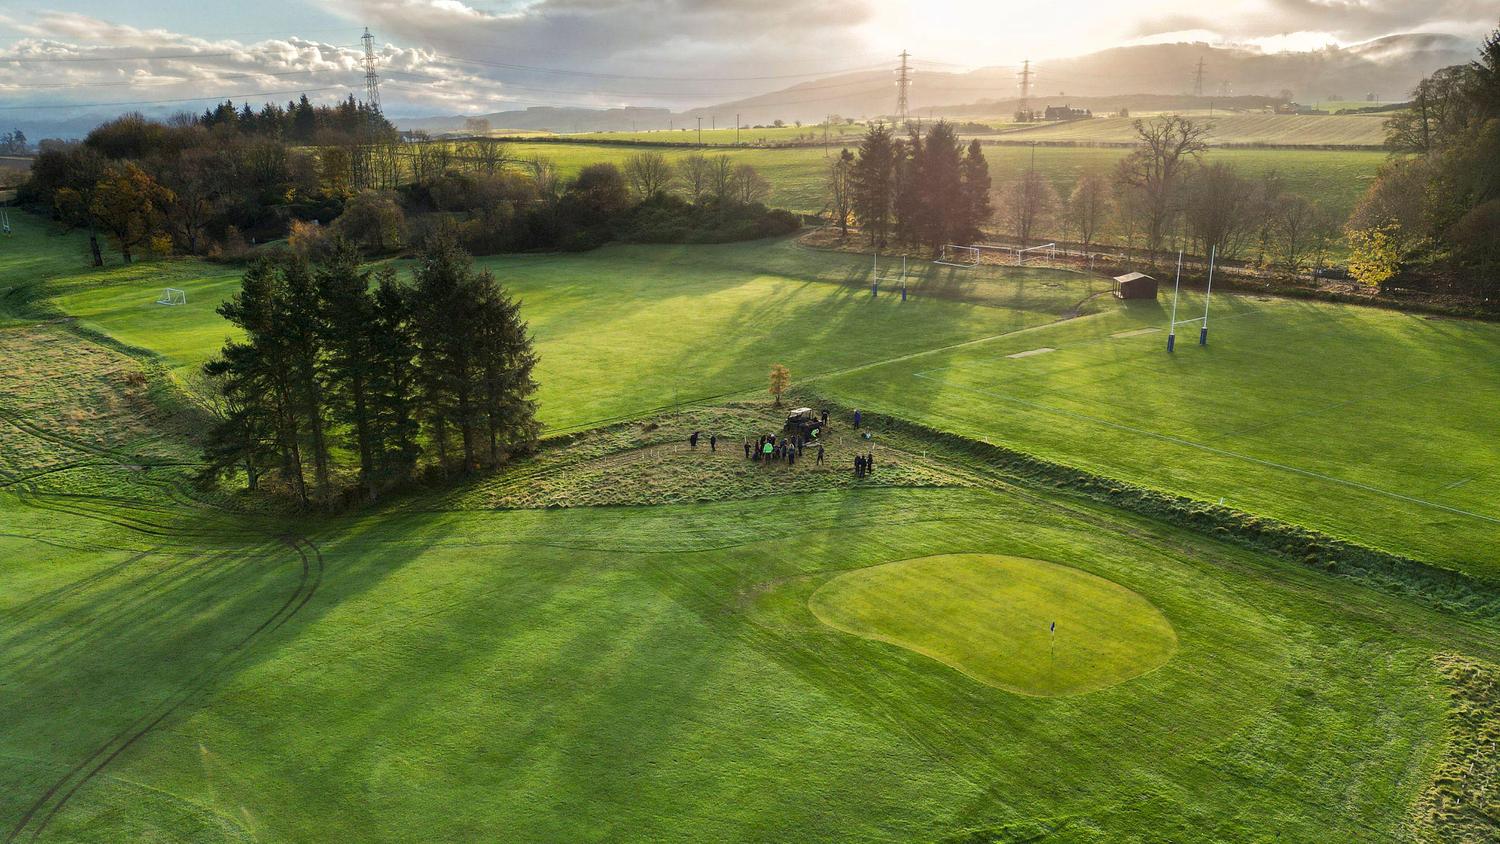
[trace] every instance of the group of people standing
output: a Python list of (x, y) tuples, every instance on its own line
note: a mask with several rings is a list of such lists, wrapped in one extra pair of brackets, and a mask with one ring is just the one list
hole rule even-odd
[[(806, 436), (800, 432), (779, 436), (772, 434), (761, 435), (757, 440), (745, 439), (743, 445), (745, 459), (760, 462), (784, 462), (789, 466), (795, 465), (796, 461), (804, 458), (807, 449), (814, 448), (814, 458), (817, 465), (823, 465), (825, 454), (824, 446), (818, 436), (822, 429), (826, 427), (829, 413), (824, 409), (821, 413), (821, 426), (812, 428), (811, 436)], [(854, 470), (856, 478), (863, 478), (873, 473), (874, 460), (872, 450), (863, 455), (854, 455)], [(696, 448), (703, 432), (695, 429), (689, 436), (690, 447)], [(859, 429), (863, 421), (862, 414), (858, 409), (853, 412), (853, 428)], [(708, 435), (710, 451), (717, 451), (717, 435), (712, 433)], [(867, 432), (865, 440), (871, 439)]]
[(873, 452), (868, 452), (865, 456), (856, 455), (854, 459), (855, 476), (858, 478), (863, 478), (873, 473)]
[(778, 437), (773, 434), (761, 436), (754, 444), (747, 438), (744, 442), (745, 459), (770, 462), (785, 462), (788, 466), (795, 465), (796, 461), (804, 456), (805, 451), (810, 445), (815, 446), (815, 460), (820, 466), (824, 459), (824, 448), (821, 442), (809, 443), (808, 439), (800, 434)]

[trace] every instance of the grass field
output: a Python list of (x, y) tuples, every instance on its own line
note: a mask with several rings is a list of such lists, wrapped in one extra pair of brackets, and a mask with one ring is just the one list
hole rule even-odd
[[(918, 273), (910, 300), (869, 296), (864, 260), (775, 241), (719, 247), (634, 247), (487, 261), (519, 297), (538, 337), (543, 417), (554, 430), (617, 420), (497, 475), (412, 496), (367, 514), (338, 517), (258, 516), (190, 483), (193, 422), (157, 375), (207, 356), (226, 333), (208, 308), (234, 284), (232, 272), (184, 261), (82, 271), (78, 241), (30, 230), (2, 243), (0, 312), (0, 829), (12, 841), (224, 840), (1407, 841), (1493, 835), (1493, 818), (1454, 807), (1493, 805), (1489, 710), (1500, 631), (1198, 533), (1007, 477), (945, 441), (873, 424), (868, 444), (837, 420), (827, 466), (744, 462), (736, 443), (778, 420), (761, 386), (770, 362), (787, 361), (804, 389), (1199, 497), (1227, 496), (1234, 505), (1493, 575), (1493, 526), (1452, 513), (1434, 527), (1429, 503), (1494, 514), (1496, 454), (1487, 433), (1499, 333), (1493, 327), (1302, 303), (1223, 297), (1210, 347), (1161, 352), (1160, 311), (1091, 297), (1104, 283), (1065, 273)], [(1182, 445), (1213, 434), (1229, 436), (1217, 448), (1422, 497), (1423, 505)], [(190, 301), (167, 317), (146, 305), (170, 277)], [(875, 475), (855, 480), (846, 468), (854, 448), (876, 452)], [(689, 448), (685, 434), (702, 428), (725, 435), (715, 452)], [(1041, 619), (1059, 622), (1055, 670)], [(1480, 476), (1437, 493), (1426, 490), (1464, 471)]]
[[(1138, 594), (1072, 567), (1023, 558), (963, 554), (930, 556), (851, 571), (828, 580), (809, 599), (810, 610), (827, 625), (863, 637), (903, 647), (946, 664), (983, 683), (1022, 694), (1048, 696), (1083, 693), (1113, 686), (1161, 666), (1176, 649), (1176, 636), (1166, 618)], [(1060, 623), (1064, 634), (1060, 648), (1056, 642), (1056, 626)]]
[[(1206, 160), (1227, 162), (1252, 177), (1274, 169), (1282, 174), (1290, 190), (1320, 201), (1341, 214), (1347, 214), (1370, 184), (1386, 153), (1375, 150), (1335, 150), (1225, 149), (1212, 151)], [(829, 159), (822, 147), (807, 148), (706, 150), (708, 154), (727, 155), (739, 162), (753, 165), (772, 181), (771, 205), (811, 214), (824, 210), (826, 203), (826, 175)], [(1066, 196), (1079, 176), (1088, 172), (1106, 172), (1129, 151), (1117, 148), (1063, 147), (1037, 147), (1034, 165)], [(624, 144), (517, 143), (507, 145), (511, 156), (540, 157), (553, 161), (564, 175), (574, 174), (585, 165), (603, 161), (622, 162), (643, 148)], [(1026, 146), (989, 145), (984, 148), (996, 189), (1018, 179), (1031, 164), (1032, 150)], [(694, 149), (658, 149), (672, 160), (696, 153)], [(837, 155), (841, 147), (834, 144), (827, 154)], [(857, 147), (857, 138), (850, 137), (847, 146)]]
[[(1194, 118), (1212, 125), (1209, 144), (1260, 144), (1284, 146), (1360, 146), (1379, 148), (1385, 143), (1384, 120), (1389, 115), (1317, 115), (1227, 114), (1222, 112), (1212, 116), (1205, 114)], [(1010, 129), (1004, 134), (1005, 139), (1060, 141), (1131, 143), (1135, 141), (1134, 117), (1103, 117), (1092, 119)]]
[[(781, 241), (716, 247), (621, 246), (570, 256), (501, 256), (481, 260), (523, 300), (543, 356), (538, 371), (542, 419), (556, 432), (627, 418), (641, 410), (762, 390), (769, 365), (780, 362), (833, 398), (905, 418), (939, 420), (948, 428), (1143, 485), (1234, 506), (1488, 576), (1500, 577), (1500, 556), (1489, 539), (1500, 526), (1500, 454), (1486, 444), (1490, 409), (1500, 405), (1500, 377), (1481, 362), (1500, 354), (1500, 330), (1488, 324), (1414, 317), (1390, 311), (1245, 296), (1219, 296), (1213, 314), (1213, 343), (1201, 349), (1187, 325), (1176, 356), (1164, 354), (1165, 303), (1121, 305), (1106, 295), (1108, 280), (1046, 269), (965, 271), (914, 264), (911, 301), (869, 296), (870, 265), (859, 255), (820, 252)], [(126, 344), (155, 350), (179, 374), (215, 353), (230, 329), (213, 310), (238, 284), (234, 271), (186, 261), (107, 269), (53, 281), (59, 308)], [(164, 278), (189, 291), (188, 306), (155, 305)], [(1183, 314), (1199, 313), (1203, 300), (1193, 293), (1183, 300)], [(72, 241), (42, 238), (37, 249), (51, 251)], [(1012, 358), (1043, 347), (1055, 352)]]
[[(686, 120), (686, 125), (671, 129), (640, 131), (599, 131), (578, 134), (582, 137), (592, 139), (673, 143), (736, 144), (765, 144), (822, 141), (825, 136), (823, 125), (744, 127), (736, 134), (733, 124), (733, 117), (729, 116), (719, 122), (729, 124), (727, 128), (714, 126), (706, 119), (700, 136), (695, 122)], [(832, 144), (855, 144), (865, 131), (867, 126), (841, 123), (828, 128), (827, 136)]]

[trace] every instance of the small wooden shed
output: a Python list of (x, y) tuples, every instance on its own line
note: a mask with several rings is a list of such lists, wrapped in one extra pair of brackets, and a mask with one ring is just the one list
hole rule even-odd
[(1158, 283), (1154, 278), (1139, 272), (1133, 272), (1121, 276), (1115, 277), (1116, 287), (1114, 294), (1117, 298), (1124, 299), (1157, 299)]

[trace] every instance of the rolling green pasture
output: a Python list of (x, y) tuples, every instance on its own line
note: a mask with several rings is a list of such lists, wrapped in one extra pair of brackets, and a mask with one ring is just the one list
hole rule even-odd
[[(711, 247), (617, 246), (578, 255), (500, 256), (480, 261), (519, 297), (538, 343), (541, 416), (554, 433), (602, 424), (652, 408), (762, 391), (766, 371), (776, 362), (843, 402), (921, 420), (1110, 476), (1298, 523), (1353, 540), (1493, 577), (1500, 576), (1500, 556), (1492, 540), (1500, 526), (1500, 452), (1487, 432), (1500, 399), (1500, 378), (1488, 362), (1500, 355), (1500, 330), (1490, 324), (1425, 318), (1376, 309), (1244, 296), (1216, 296), (1211, 346), (1197, 347), (1195, 326), (1184, 326), (1177, 355), (1163, 353), (1167, 303), (1122, 305), (1107, 295), (1108, 281), (1054, 270), (988, 268), (975, 272), (912, 264), (911, 301), (903, 304), (891, 289), (871, 300), (868, 257), (811, 250), (786, 240)], [(238, 285), (234, 271), (188, 261), (114, 268), (53, 281), (61, 309), (129, 345), (155, 349), (178, 373), (214, 354), (229, 330), (212, 309)], [(188, 306), (154, 305), (164, 278), (189, 291)], [(1182, 314), (1198, 314), (1202, 298), (1187, 294)], [(1007, 355), (1046, 347), (1055, 351), (1016, 359)], [(71, 241), (40, 240), (50, 250)]]
[[(0, 602), (0, 674), (8, 714), (0, 735), (0, 824), (23, 841), (180, 840), (911, 840), (970, 836), (1001, 840), (1056, 834), (1070, 840), (1399, 840), (1442, 752), (1444, 705), (1428, 653), (1453, 646), (1495, 658), (1492, 634), (1446, 630), (1430, 616), (1369, 592), (1191, 536), (1020, 493), (877, 488), (693, 505), (383, 514), (310, 523), (226, 520), (190, 507), (156, 513), (148, 528), (119, 529), (97, 516), (133, 510), (127, 491), (91, 499), (94, 519), (75, 510), (85, 499), (0, 495), (7, 584)], [(1091, 693), (1052, 698), (1010, 694), (917, 653), (823, 625), (808, 606), (814, 592), (846, 573), (933, 553), (997, 554), (1047, 560), (1139, 594), (1171, 622), (1179, 646), (1157, 670)], [(1035, 643), (1012, 662), (1048, 659)], [(1029, 623), (994, 612), (995, 623)]]
[[(672, 129), (633, 131), (600, 131), (580, 133), (581, 137), (592, 139), (673, 143), (698, 143), (724, 145), (739, 143), (748, 144), (763, 144), (822, 141), (825, 137), (823, 125), (745, 127), (737, 135), (733, 125), (733, 116), (719, 121), (728, 124), (727, 128), (714, 126), (706, 118), (700, 137), (694, 121), (684, 120), (685, 125)], [(839, 124), (829, 127), (827, 135), (831, 144), (855, 144), (867, 128), (863, 125)]]
[[(1175, 355), (1164, 352), (1169, 303), (1132, 303), (1100, 315), (827, 379), (819, 388), (842, 400), (1014, 447), (1113, 477), (1302, 524), (1343, 537), (1455, 566), (1486, 577), (1500, 577), (1500, 450), (1490, 432), (1500, 399), (1500, 329), (1491, 324), (1433, 319), (1384, 310), (1242, 296), (1214, 296), (1209, 346), (1197, 346), (1197, 326), (1182, 326)], [(1184, 295), (1179, 318), (1202, 313), (1202, 297)], [(1055, 351), (1013, 358), (1044, 347)]]
[[(193, 420), (138, 374), (152, 361), (179, 371), (212, 353), (227, 332), (210, 307), (235, 287), (233, 270), (183, 260), (84, 270), (79, 238), (46, 236), (31, 220), (0, 249), (0, 836), (17, 841), (725, 841), (1441, 841), (1453, 792), (1487, 801), (1490, 787), (1436, 774), (1495, 767), (1463, 720), (1453, 659), (1500, 662), (1500, 631), (1201, 535), (1002, 477), (936, 441), (871, 424), (878, 467), (870, 480), (845, 475), (853, 432), (838, 426), (829, 466), (748, 464), (733, 452), (739, 436), (777, 415), (762, 392), (766, 368), (783, 361), (804, 389), (1121, 477), (1287, 519), (1493, 575), (1496, 453), (1490, 433), (1500, 332), (1491, 326), (1251, 297), (1218, 297), (1212, 346), (1161, 351), (1161, 306), (1121, 306), (1101, 280), (1055, 271), (913, 269), (910, 300), (869, 296), (867, 258), (807, 250), (788, 240), (709, 247), (615, 247), (584, 254), (484, 259), (521, 300), (541, 352), (542, 416), (553, 431), (621, 420), (492, 476), (416, 494), (357, 516), (260, 516), (191, 483)], [(729, 441), (707, 455), (682, 441), (694, 429), (722, 431)], [(190, 291), (183, 308), (149, 305), (166, 284)], [(1041, 619), (1059, 621), (1054, 671)]]
[[(1262, 144), (1284, 146), (1362, 146), (1378, 148), (1384, 144), (1384, 122), (1387, 115), (1307, 115), (1221, 113), (1195, 115), (1195, 119), (1212, 125), (1209, 144)], [(1130, 143), (1135, 141), (1134, 117), (1102, 117), (1098, 118), (1011, 129), (1005, 133), (1006, 139), (1028, 140)]]
[[(1211, 151), (1206, 160), (1231, 164), (1250, 177), (1274, 170), (1280, 172), (1291, 190), (1318, 200), (1341, 214), (1347, 214), (1372, 181), (1385, 153), (1375, 150), (1337, 150), (1223, 149)], [(731, 156), (736, 162), (753, 165), (771, 180), (773, 190), (768, 204), (804, 213), (816, 213), (826, 208), (826, 172), (830, 160), (823, 147), (781, 149), (757, 149), (703, 150), (706, 154)], [(1079, 176), (1088, 172), (1107, 172), (1129, 150), (1097, 147), (1037, 147), (1034, 165), (1066, 196)], [(518, 142), (508, 145), (510, 155), (552, 160), (566, 176), (589, 164), (606, 161), (620, 163), (643, 148), (627, 145)], [(996, 189), (1018, 179), (1031, 164), (1032, 149), (1028, 146), (986, 145), (984, 150)], [(673, 161), (700, 150), (667, 148), (657, 150)], [(859, 139), (850, 137), (847, 146), (856, 147)], [(836, 156), (841, 148), (836, 145), (828, 153)]]

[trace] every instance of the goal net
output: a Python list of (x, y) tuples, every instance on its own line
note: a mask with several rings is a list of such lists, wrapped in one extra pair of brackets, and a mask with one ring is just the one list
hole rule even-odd
[(164, 289), (162, 296), (157, 300), (157, 304), (168, 305), (185, 305), (187, 301), (185, 291), (180, 289), (168, 287)]
[(976, 267), (979, 263), (979, 248), (972, 246), (966, 246), (955, 244), (944, 244), (940, 256), (934, 263), (941, 265), (969, 269)]

